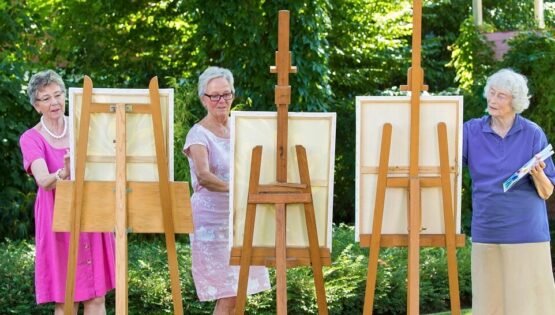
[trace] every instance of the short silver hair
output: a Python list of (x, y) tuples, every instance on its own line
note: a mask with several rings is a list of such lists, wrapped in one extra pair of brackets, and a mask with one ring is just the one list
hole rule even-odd
[(516, 113), (520, 113), (529, 107), (529, 100), (530, 96), (528, 95), (529, 91), (526, 77), (509, 68), (505, 68), (498, 71), (488, 78), (484, 91), (484, 97), (487, 97), (491, 88), (497, 88), (509, 91), (511, 93), (512, 99), (511, 105)]
[(58, 75), (55, 71), (51, 70), (45, 70), (35, 74), (30, 78), (27, 89), (27, 93), (31, 104), (33, 107), (36, 101), (37, 92), (41, 89), (53, 83), (58, 85), (61, 89), (64, 94), (66, 90), (65, 85), (60, 75)]
[(221, 67), (211, 66), (206, 69), (199, 77), (198, 82), (198, 95), (200, 99), (205, 93), (206, 87), (211, 80), (217, 78), (222, 77), (227, 80), (231, 88), (231, 92), (235, 94), (234, 83), (234, 79), (232, 74), (230, 70)]

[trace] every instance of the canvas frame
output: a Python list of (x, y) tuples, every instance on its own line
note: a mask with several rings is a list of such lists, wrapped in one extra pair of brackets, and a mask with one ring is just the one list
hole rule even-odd
[[(408, 169), (410, 158), (410, 119), (411, 103), (410, 96), (358, 96), (356, 100), (356, 137), (355, 190), (355, 240), (359, 242), (360, 234), (372, 234), (372, 228), (378, 171), (381, 139), (383, 124), (392, 123), (392, 140), (388, 176), (408, 176)], [(439, 176), (439, 150), (437, 130), (437, 123), (445, 121), (447, 128), (449, 162), (455, 219), (456, 233), (460, 233), (461, 222), (462, 146), (463, 101), (462, 96), (422, 96), (420, 107), (420, 125), (419, 172), (421, 176)], [(403, 188), (386, 188), (382, 234), (408, 234), (408, 191)], [(441, 187), (422, 187), (421, 200), (422, 222), (423, 234), (445, 234), (443, 215)]]
[[(335, 113), (288, 113), (288, 182), (299, 182), (298, 165), (294, 145), (302, 145), (306, 148), (313, 196), (319, 245), (331, 250), (332, 241), (331, 236), (332, 228), (334, 167), (335, 151), (335, 133), (336, 117)], [(230, 231), (229, 244), (230, 248), (242, 246), (249, 182), (251, 153), (254, 146), (263, 145), (260, 184), (269, 184), (275, 182), (276, 174), (276, 156), (277, 112), (259, 112), (233, 111), (231, 115), (230, 210)], [(257, 206), (253, 247), (273, 247), (275, 243), (275, 206), (259, 204)], [(302, 204), (287, 205), (287, 247), (309, 247)], [(323, 135), (327, 135), (324, 140)]]
[[(158, 174), (151, 114), (131, 112), (126, 114), (126, 135), (127, 181), (150, 182), (158, 181)], [(115, 181), (115, 155), (116, 119), (115, 115), (110, 113), (91, 113), (87, 158), (85, 166), (85, 181)], [(149, 89), (92, 88), (92, 103), (111, 104), (128, 104), (134, 107), (150, 105)], [(174, 181), (174, 126), (173, 121), (174, 99), (174, 89), (159, 89), (164, 139), (168, 160), (169, 180)], [(79, 124), (83, 95), (83, 88), (69, 88), (68, 96), (69, 100), (70, 154), (71, 178), (75, 178), (75, 171), (76, 151), (78, 140)]]

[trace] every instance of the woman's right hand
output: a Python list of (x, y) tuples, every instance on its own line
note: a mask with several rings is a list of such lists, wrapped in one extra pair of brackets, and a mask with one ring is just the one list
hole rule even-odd
[(66, 153), (64, 156), (64, 165), (63, 169), (61, 173), (61, 177), (64, 179), (67, 179), (70, 175), (70, 153), (68, 148), (66, 151)]

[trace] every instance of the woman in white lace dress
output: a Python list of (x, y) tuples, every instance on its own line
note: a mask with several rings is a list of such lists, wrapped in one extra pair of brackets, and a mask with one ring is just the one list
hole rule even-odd
[[(228, 121), (230, 109), (234, 98), (233, 76), (229, 70), (217, 67), (209, 67), (199, 76), (198, 95), (207, 112), (206, 116), (191, 128), (187, 135), (183, 152), (188, 157), (194, 193), (191, 199), (195, 231), (191, 234), (192, 258), (192, 272), (198, 297), (201, 301), (218, 300), (213, 314), (230, 314), (234, 312), (237, 292), (239, 266), (229, 266), (230, 251), (228, 247), (229, 229), (229, 186), (230, 142)], [(268, 270), (264, 267), (251, 267), (249, 274), (248, 294), (252, 294), (270, 289)]]

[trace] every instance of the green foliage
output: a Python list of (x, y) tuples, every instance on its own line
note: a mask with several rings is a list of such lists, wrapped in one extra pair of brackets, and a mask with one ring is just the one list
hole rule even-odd
[(455, 73), (446, 66), (451, 60), (451, 53), (449, 48), (455, 41), (459, 34), (459, 29), (462, 22), (471, 12), (471, 2), (464, 0), (429, 0), (423, 2), (422, 23), (422, 66), (425, 70), (425, 83), (429, 85), (431, 91), (441, 91), (449, 89), (455, 81)]
[(522, 113), (523, 115), (540, 125), (546, 134), (550, 142), (555, 141), (555, 77), (553, 74), (552, 68), (555, 63), (555, 38), (553, 32), (523, 32), (509, 42), (511, 48), (504, 58), (499, 67), (510, 67), (528, 77), (528, 84), (532, 97), (530, 101), (530, 107)]
[(334, 26), (328, 37), (330, 42), (330, 65), (333, 70), (331, 78), (334, 92), (338, 99), (352, 100), (355, 95), (363, 95), (387, 88), (400, 83), (406, 75), (406, 70), (408, 66), (407, 59), (410, 59), (410, 52), (407, 48), (411, 30), (411, 7), (409, 1), (350, 1), (332, 1), (334, 9), (331, 13), (331, 18), (334, 22)]
[(529, 0), (525, 1), (519, 0), (507, 0), (503, 1), (489, 0), (483, 0), (483, 21), (495, 27), (496, 31), (501, 31), (524, 30), (536, 28), (534, 17), (534, 0)]
[(328, 46), (326, 35), (331, 26), (328, 12), (329, 5), (327, 0), (309, 1), (247, 1), (248, 5), (238, 7), (236, 3), (211, 0), (196, 0), (187, 2), (187, 11), (191, 13), (192, 21), (198, 27), (191, 40), (197, 44), (189, 65), (194, 78), (209, 65), (218, 65), (231, 69), (236, 80), (237, 103), (245, 104), (244, 110), (274, 110), (274, 90), (275, 74), (269, 74), (269, 66), (275, 64), (275, 52), (277, 48), (277, 30), (278, 10), (283, 9), (290, 10), (290, 47), (292, 54), (292, 65), (297, 66), (299, 73), (289, 76), (292, 89), (291, 111), (324, 111), (329, 109), (331, 90), (329, 83)]
[(36, 33), (37, 26), (34, 22), (35, 16), (29, 13), (24, 5), (17, 1), (0, 1), (0, 158), (2, 162), (0, 166), (1, 179), (0, 200), (0, 221), (4, 223), (0, 224), (0, 240), (7, 236), (14, 238), (21, 238), (29, 236), (33, 222), (34, 181), (23, 172), (21, 154), (19, 148), (19, 137), (22, 132), (34, 125), (36, 114), (25, 95), (22, 88), (25, 84), (26, 68), (25, 58), (35, 52), (34, 45), (35, 38), (29, 34)]
[(25, 240), (21, 241), (11, 241), (7, 240), (0, 245), (0, 280), (0, 305), (2, 305), (2, 312), (6, 314), (53, 314), (53, 305), (43, 305), (37, 306), (35, 301), (34, 284), (34, 245)]
[(41, 65), (59, 69), (63, 77), (70, 82), (80, 86), (83, 75), (89, 75), (97, 87), (145, 87), (152, 76), (159, 76), (160, 86), (165, 86), (167, 77), (180, 77), (186, 70), (184, 61), (190, 58), (190, 49), (193, 44), (189, 41), (196, 26), (189, 23), (189, 15), (181, 11), (177, 1), (152, 2), (142, 1), (97, 1), (93, 2), (52, 0), (48, 1), (32, 0), (30, 5), (41, 17), (48, 35), (44, 40), (39, 57)]
[(198, 99), (196, 86), (191, 84), (179, 86), (175, 83), (173, 83), (175, 90), (174, 121), (174, 177), (176, 181), (186, 181), (190, 182), (190, 177), (189, 164), (186, 158), (182, 152), (184, 146), (186, 134), (195, 122), (199, 121), (205, 114), (205, 110)]
[[(490, 43), (487, 42), (474, 24), (472, 16), (463, 21), (460, 27), (460, 35), (451, 47), (452, 53), (452, 61), (448, 64), (456, 69), (456, 80), (462, 89), (470, 90), (475, 83), (484, 84), (483, 78), (490, 72), (495, 61), (493, 57), (493, 50)], [(465, 112), (467, 107), (465, 102)]]
[[(167, 265), (167, 253), (161, 236), (146, 241), (132, 234), (129, 245), (129, 314), (171, 314), (173, 310)], [(334, 227), (332, 266), (324, 268), (326, 295), (330, 314), (361, 314), (363, 305), (368, 263), (368, 249), (362, 249), (354, 242), (354, 227), (341, 224)], [(0, 303), (7, 314), (52, 314), (52, 305), (36, 305), (34, 299), (33, 274), (34, 246), (27, 241), (8, 241), (0, 244), (0, 279), (11, 279), (0, 283)], [(407, 250), (399, 248), (381, 249), (376, 287), (375, 314), (404, 314), (406, 309), (406, 282)], [(422, 249), (421, 254), (421, 312), (432, 312), (448, 309), (448, 282), (445, 249)], [(311, 268), (301, 267), (287, 270), (288, 298), (288, 311), (292, 314), (318, 314)], [(197, 300), (191, 273), (190, 246), (178, 240), (177, 249), (184, 309), (185, 314), (211, 314), (214, 306), (214, 302), (202, 303)], [(272, 268), (269, 275), (274, 286), (273, 290), (250, 296), (247, 303), (246, 314), (275, 314), (275, 272)], [(470, 243), (465, 248), (459, 249), (457, 253), (461, 298), (464, 305), (470, 301)], [(114, 291), (107, 295), (106, 303), (108, 314), (114, 314)]]

